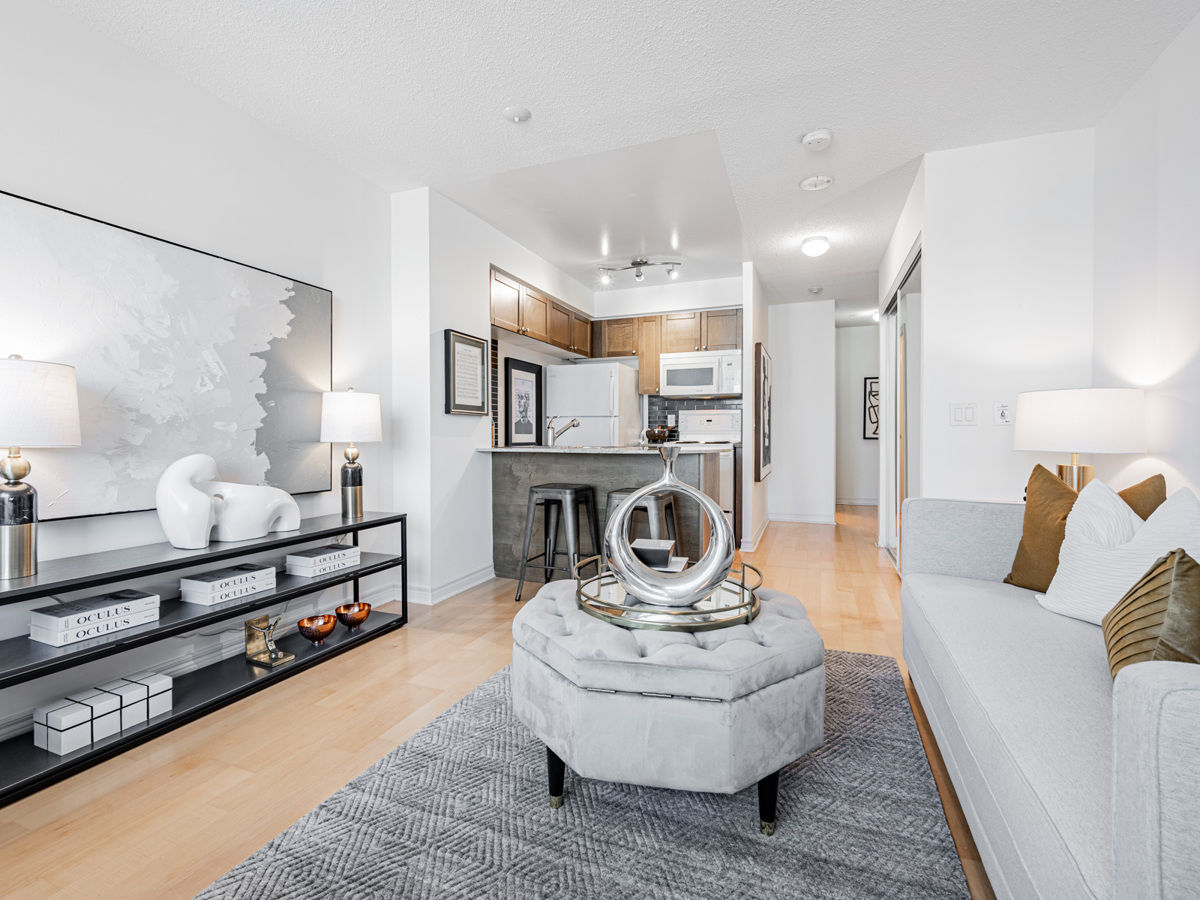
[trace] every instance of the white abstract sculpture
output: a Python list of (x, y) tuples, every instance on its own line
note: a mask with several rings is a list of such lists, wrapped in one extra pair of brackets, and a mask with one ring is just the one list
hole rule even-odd
[(216, 481), (217, 467), (213, 458), (202, 453), (181, 458), (166, 469), (157, 484), (156, 499), (158, 515), (169, 542), (178, 549), (202, 549), (208, 545), (210, 538), (220, 541), (239, 541), (263, 536), (270, 532), (296, 530), (300, 525), (300, 512), (295, 500), (286, 492), (275, 487)]

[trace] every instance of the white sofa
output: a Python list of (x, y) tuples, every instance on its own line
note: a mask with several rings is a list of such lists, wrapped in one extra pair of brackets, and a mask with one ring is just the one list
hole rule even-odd
[(1024, 505), (912, 498), (903, 505), (903, 653), (997, 897), (1014, 898), (1131, 900), (1200, 897), (1200, 665), (1158, 662), (1129, 665), (1112, 682), (1100, 627), (1043, 610), (1032, 592), (1001, 582), (1010, 569), (1022, 531)]

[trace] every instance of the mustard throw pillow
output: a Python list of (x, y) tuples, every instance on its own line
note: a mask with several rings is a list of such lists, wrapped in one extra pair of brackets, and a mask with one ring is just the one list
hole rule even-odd
[(1103, 619), (1102, 628), (1107, 649), (1111, 674), (1115, 678), (1121, 668), (1134, 663), (1154, 660), (1200, 663), (1200, 565), (1183, 550), (1178, 549), (1153, 563), (1150, 569)]
[[(1042, 465), (1034, 467), (1027, 485), (1023, 533), (1010, 574), (1003, 580), (1007, 583), (1042, 593), (1047, 591), (1057, 569), (1060, 548), (1064, 538), (1066, 520), (1079, 494)], [(1141, 519), (1147, 519), (1166, 499), (1165, 478), (1160, 474), (1117, 493)]]

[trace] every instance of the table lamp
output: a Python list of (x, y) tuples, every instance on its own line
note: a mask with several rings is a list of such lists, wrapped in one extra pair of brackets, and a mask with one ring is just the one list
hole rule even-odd
[(1146, 453), (1144, 405), (1144, 395), (1141, 389), (1113, 388), (1086, 388), (1081, 389), (1023, 392), (1017, 396), (1013, 449), (1020, 451), (1042, 451), (1071, 453), (1071, 464), (1057, 466), (1058, 477), (1078, 492), (1094, 478), (1094, 466), (1080, 464), (1080, 453)]
[(81, 442), (75, 369), (68, 365), (28, 360), (15, 355), (0, 360), (0, 445), (9, 447), (7, 456), (0, 461), (0, 545), (0, 581), (31, 576), (37, 572), (37, 491), (23, 481), (32, 467), (21, 455), (21, 447), (47, 448), (79, 446)]
[(360, 393), (351, 388), (343, 392), (324, 392), (322, 396), (322, 412), (320, 438), (322, 442), (349, 442), (345, 452), (346, 461), (341, 470), (342, 518), (353, 520), (363, 518), (362, 490), (362, 467), (357, 461), (359, 454), (356, 442), (382, 441), (379, 395), (374, 393)]

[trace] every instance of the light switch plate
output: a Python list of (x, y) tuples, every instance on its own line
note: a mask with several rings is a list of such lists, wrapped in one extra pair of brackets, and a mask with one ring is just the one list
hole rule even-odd
[(950, 404), (950, 425), (953, 427), (972, 427), (978, 425), (978, 404), (973, 402), (971, 403), (954, 403)]
[(671, 413), (667, 415), (667, 425), (670, 427), (675, 427), (677, 423), (676, 418), (676, 414)]
[(1014, 424), (1013, 413), (1010, 404), (998, 402), (994, 404), (994, 424), (998, 426), (1010, 426)]

